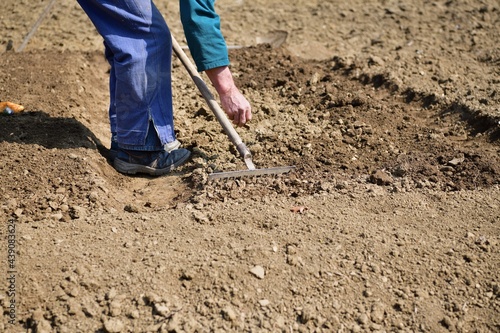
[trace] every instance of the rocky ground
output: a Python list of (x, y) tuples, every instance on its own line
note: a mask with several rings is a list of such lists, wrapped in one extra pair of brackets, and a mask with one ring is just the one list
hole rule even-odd
[[(75, 1), (57, 1), (31, 38), (26, 38), (50, 1), (5, 0), (0, 15), (0, 100), (23, 104), (27, 109), (21, 114), (0, 117), (0, 208), (3, 224), (0, 232), (4, 254), (0, 264), (2, 279), (0, 332), (224, 332), (499, 332), (500, 326), (499, 242), (500, 238), (500, 47), (500, 7), (496, 1), (344, 1), (217, 0), (237, 82), (253, 105), (254, 120), (238, 131), (252, 152), (257, 168), (295, 165), (297, 170), (287, 175), (207, 181), (208, 173), (246, 169), (177, 59), (173, 65), (177, 136), (194, 154), (190, 162), (170, 176), (157, 178), (121, 176), (108, 162), (107, 78), (108, 68), (102, 53), (102, 41)], [(178, 40), (184, 45), (176, 1), (156, 1)], [(287, 41), (277, 48), (259, 42), (286, 31)], [(8, 258), (10, 244), (15, 244), (14, 255)], [(26, 49), (16, 52), (25, 40)]]

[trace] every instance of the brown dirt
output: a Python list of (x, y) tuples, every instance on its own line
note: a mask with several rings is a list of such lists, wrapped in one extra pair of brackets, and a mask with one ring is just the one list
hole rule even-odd
[[(108, 162), (107, 69), (99, 37), (75, 1), (59, 1), (21, 54), (14, 51), (48, 3), (5, 0), (1, 15), (0, 98), (25, 105), (24, 114), (0, 117), (0, 209), (3, 215), (0, 303), (3, 308), (0, 331), (10, 332), (294, 332), (498, 332), (500, 328), (499, 242), (500, 238), (500, 48), (500, 8), (496, 1), (345, 1), (217, 1), (228, 43), (245, 47), (230, 52), (236, 81), (254, 105), (254, 121), (238, 132), (253, 153), (257, 168), (296, 164), (296, 172), (286, 175), (207, 182), (208, 173), (246, 168), (176, 59), (173, 68), (178, 138), (194, 152), (192, 161), (173, 175), (159, 178), (127, 177), (115, 172)], [(8, 222), (16, 225), (16, 319), (9, 323), (8, 244)], [(274, 30), (288, 31), (287, 43), (278, 48), (256, 44), (256, 38)], [(182, 43), (176, 2), (156, 1)], [(257, 266), (264, 270), (264, 276), (249, 272)]]

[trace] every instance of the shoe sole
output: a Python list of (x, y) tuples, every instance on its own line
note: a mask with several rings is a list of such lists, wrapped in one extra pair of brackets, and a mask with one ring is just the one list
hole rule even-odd
[(114, 161), (114, 168), (121, 173), (133, 175), (139, 173), (148, 174), (152, 176), (158, 176), (170, 173), (172, 171), (176, 168), (183, 164), (187, 161), (191, 154), (188, 150), (187, 153), (183, 156), (177, 161), (166, 168), (158, 169), (151, 167), (143, 165), (130, 163), (123, 161), (117, 158)]

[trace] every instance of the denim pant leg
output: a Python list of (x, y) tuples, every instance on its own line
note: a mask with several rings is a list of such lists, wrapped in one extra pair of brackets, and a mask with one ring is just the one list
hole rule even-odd
[(135, 150), (160, 150), (164, 144), (175, 140), (171, 84), (171, 62), (172, 44), (169, 30), (161, 14), (151, 0), (77, 0), (104, 39), (107, 58), (111, 65), (110, 80), (110, 114), (111, 132), (116, 131), (116, 140), (121, 148)]
[(107, 60), (110, 65), (109, 84), (109, 90), (110, 94), (109, 107), (108, 111), (110, 124), (111, 134), (111, 141), (117, 143), (117, 138), (116, 112), (115, 95), (116, 87), (116, 83), (115, 72), (113, 62), (113, 54), (104, 41), (105, 52), (105, 56)]

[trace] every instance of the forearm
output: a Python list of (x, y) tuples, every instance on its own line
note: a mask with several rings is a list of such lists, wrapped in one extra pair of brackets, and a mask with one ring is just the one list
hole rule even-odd
[(207, 70), (205, 72), (209, 78), (216, 90), (219, 95), (222, 95), (230, 93), (230, 91), (236, 88), (234, 82), (232, 74), (228, 66), (222, 66), (224, 67), (219, 67)]

